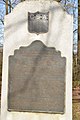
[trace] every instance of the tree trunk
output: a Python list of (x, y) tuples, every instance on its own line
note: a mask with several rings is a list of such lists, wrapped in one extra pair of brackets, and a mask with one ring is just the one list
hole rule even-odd
[(78, 63), (77, 68), (77, 80), (80, 81), (80, 0), (77, 2), (79, 2), (78, 5), (78, 54), (77, 58), (78, 62), (76, 63)]
[(6, 14), (8, 14), (8, 0), (6, 0)]

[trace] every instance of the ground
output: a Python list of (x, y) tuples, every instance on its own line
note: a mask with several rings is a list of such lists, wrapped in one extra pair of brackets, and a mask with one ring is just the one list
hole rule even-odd
[(73, 119), (71, 120), (80, 120), (80, 102), (76, 103), (73, 103)]

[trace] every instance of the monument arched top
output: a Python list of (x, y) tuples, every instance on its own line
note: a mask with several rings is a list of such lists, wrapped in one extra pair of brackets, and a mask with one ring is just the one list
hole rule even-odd
[[(65, 44), (64, 48), (65, 49), (69, 46), (67, 42), (70, 39), (72, 39), (71, 35), (72, 33), (73, 20), (71, 15), (64, 11), (59, 3), (55, 1), (49, 0), (43, 1), (45, 0), (39, 0), (35, 1), (31, 0), (30, 1), (26, 1), (22, 2), (16, 6), (12, 12), (13, 13), (8, 14), (5, 18), (5, 31), (4, 35), (6, 39), (5, 40), (5, 45), (9, 43), (11, 43), (10, 46), (5, 46), (7, 47), (6, 50), (9, 47), (11, 49), (8, 53), (12, 50), (13, 52), (14, 50), (13, 48), (13, 51), (11, 46), (12, 42), (14, 45), (16, 42), (16, 48), (19, 48), (19, 46), (26, 46), (26, 41), (28, 46), (32, 41), (39, 40), (40, 40), (45, 44), (50, 47), (56, 47), (57, 50), (62, 51), (63, 48), (61, 47), (62, 45), (60, 44), (64, 43)], [(42, 12), (44, 13), (49, 12), (49, 24), (48, 28), (49, 28), (47, 33), (37, 35), (36, 33), (30, 33), (28, 29), (28, 12), (33, 13), (38, 12), (36, 11)], [(68, 54), (68, 51), (63, 49), (63, 52), (61, 52), (62, 56), (66, 56), (67, 55), (64, 51), (67, 51)], [(65, 30), (66, 32), (64, 32)], [(67, 36), (66, 34), (67, 33)]]
[(64, 15), (64, 11), (67, 15), (69, 15), (61, 5), (62, 4), (57, 1), (53, 0), (28, 0), (21, 2), (17, 5), (16, 6), (12, 11), (12, 12), (6, 15), (5, 18), (5, 19), (9, 19), (11, 15), (12, 16), (14, 17), (18, 14), (22, 14), (20, 13), (25, 14), (25, 11), (27, 14), (28, 10), (30, 12), (34, 11), (32, 12), (37, 12), (36, 9), (41, 12), (45, 11), (43, 12), (45, 12), (49, 10), (51, 12), (57, 12), (55, 11), (59, 12), (60, 15), (61, 11)]

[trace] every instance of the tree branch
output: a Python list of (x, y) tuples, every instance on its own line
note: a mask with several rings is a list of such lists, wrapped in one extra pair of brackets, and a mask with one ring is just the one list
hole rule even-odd
[(13, 9), (12, 5), (4, 0), (2, 1), (4, 2)]
[(72, 32), (74, 33), (79, 29), (76, 29)]
[(4, 26), (4, 22), (1, 18), (0, 20)]

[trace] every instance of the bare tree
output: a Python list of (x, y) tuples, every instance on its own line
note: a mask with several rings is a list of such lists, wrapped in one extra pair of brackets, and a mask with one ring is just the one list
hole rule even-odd
[(77, 2), (79, 2), (78, 5), (78, 48), (77, 61), (78, 65), (77, 66), (77, 79), (79, 82), (80, 85), (80, 1)]

